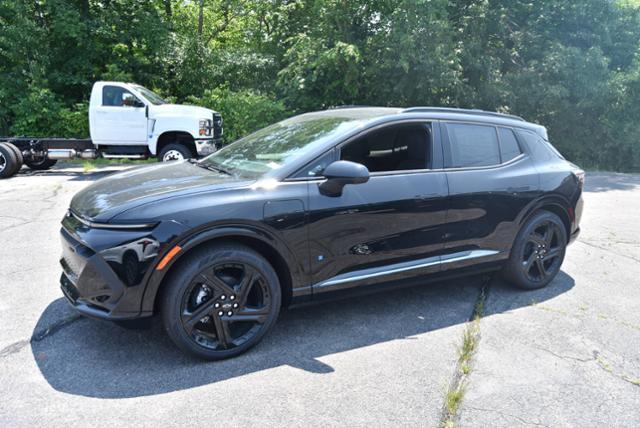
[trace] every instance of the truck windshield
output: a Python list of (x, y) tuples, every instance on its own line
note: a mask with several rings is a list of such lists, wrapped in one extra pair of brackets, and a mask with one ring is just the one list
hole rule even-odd
[(203, 165), (226, 171), (232, 174), (253, 179), (275, 170), (291, 162), (309, 150), (322, 144), (328, 140), (350, 131), (362, 125), (364, 117), (356, 118), (352, 117), (335, 115), (312, 114), (297, 116), (277, 123), (262, 129), (239, 140), (225, 147), (202, 160)]
[(166, 104), (167, 102), (158, 95), (146, 88), (138, 85), (134, 85), (135, 89), (141, 93), (148, 101), (155, 105), (157, 105)]

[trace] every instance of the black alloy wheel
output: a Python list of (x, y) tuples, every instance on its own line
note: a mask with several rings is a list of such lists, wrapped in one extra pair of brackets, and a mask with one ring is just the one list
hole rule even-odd
[(505, 276), (516, 286), (527, 289), (535, 289), (544, 287), (556, 276), (559, 271), (565, 255), (567, 240), (565, 226), (556, 214), (546, 211), (540, 211), (529, 219), (521, 230), (512, 249), (510, 258), (505, 268)]
[(163, 299), (163, 318), (168, 334), (179, 347), (200, 357), (213, 360), (226, 358), (240, 354), (259, 342), (275, 323), (280, 307), (280, 288), (276, 273), (266, 260), (249, 248), (235, 245), (219, 245), (191, 254), (170, 273)]
[(560, 257), (563, 251), (563, 247), (560, 242), (561, 236), (559, 231), (560, 227), (552, 221), (545, 221), (537, 226), (530, 234), (526, 243), (522, 263), (522, 269), (529, 280), (536, 282), (545, 281), (551, 272), (556, 271), (555, 267), (560, 261)]

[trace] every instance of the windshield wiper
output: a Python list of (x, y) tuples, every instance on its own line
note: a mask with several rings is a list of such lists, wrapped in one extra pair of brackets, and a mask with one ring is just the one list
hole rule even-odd
[(227, 175), (232, 176), (234, 175), (229, 171), (225, 169), (220, 167), (202, 163), (202, 162), (192, 159), (190, 159), (190, 162), (202, 168), (209, 169), (207, 170), (213, 171), (220, 172)]

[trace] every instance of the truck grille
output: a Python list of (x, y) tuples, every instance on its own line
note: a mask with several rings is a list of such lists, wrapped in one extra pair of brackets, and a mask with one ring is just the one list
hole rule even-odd
[(220, 138), (223, 134), (223, 122), (222, 117), (219, 113), (215, 113), (214, 115), (213, 113), (213, 137), (216, 138)]

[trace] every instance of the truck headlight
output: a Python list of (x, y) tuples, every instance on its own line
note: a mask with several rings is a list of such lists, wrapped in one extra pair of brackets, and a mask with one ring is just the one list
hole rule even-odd
[(212, 133), (213, 126), (212, 121), (211, 119), (200, 119), (199, 122), (199, 135), (202, 136), (210, 136)]

